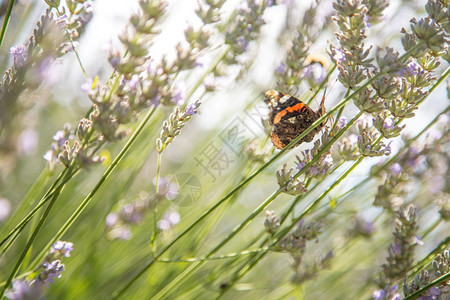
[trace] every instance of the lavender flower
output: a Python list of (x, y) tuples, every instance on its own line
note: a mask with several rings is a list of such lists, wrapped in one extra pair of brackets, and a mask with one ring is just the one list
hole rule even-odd
[(340, 63), (345, 61), (346, 57), (344, 51), (340, 49), (333, 48), (332, 51), (333, 55), (332, 56), (333, 60)]
[[(163, 197), (169, 200), (172, 200), (176, 198), (179, 192), (179, 187), (177, 183), (173, 181), (168, 178), (163, 177), (159, 179), (158, 188), (158, 194), (161, 198)], [(154, 184), (156, 184), (156, 177), (153, 181)]]
[(396, 227), (394, 233), (394, 243), (389, 248), (389, 255), (387, 258), (387, 262), (382, 266), (381, 285), (394, 282), (405, 277), (406, 273), (408, 272), (413, 260), (414, 250), (416, 243), (417, 230), (418, 230), (416, 209), (414, 205), (408, 205), (405, 209), (401, 208), (398, 212), (395, 222), (396, 222)]
[(336, 144), (339, 157), (345, 160), (355, 160), (361, 156), (357, 150), (357, 146), (358, 136), (355, 134), (351, 134), (347, 136), (345, 136), (339, 141)]
[(347, 126), (347, 118), (345, 117), (341, 117), (338, 121), (336, 126), (339, 130), (345, 127), (346, 124)]
[(367, 238), (371, 238), (375, 231), (375, 228), (373, 223), (365, 220), (360, 217), (356, 216), (358, 217), (355, 217), (353, 226), (351, 230), (351, 234), (353, 235), (360, 236)]
[(108, 239), (112, 240), (116, 239), (123, 240), (130, 240), (132, 237), (132, 233), (129, 225), (117, 225), (113, 223), (113, 218), (118, 216), (116, 214), (110, 213), (107, 217), (107, 224), (108, 230), (106, 235)]
[(207, 92), (211, 92), (215, 90), (217, 88), (218, 82), (217, 77), (215, 77), (215, 75), (211, 73), (209, 73), (205, 78), (203, 82), (203, 86), (204, 85)]
[(14, 64), (16, 68), (20, 68), (23, 67), (26, 61), (27, 57), (27, 48), (22, 44), (20, 44), (14, 47), (11, 47), (10, 52), (13, 56)]
[[(161, 178), (159, 182), (158, 197), (155, 198), (153, 191), (151, 197), (146, 193), (140, 193), (137, 199), (129, 202), (127, 201), (121, 201), (117, 207), (107, 216), (105, 221), (107, 229), (107, 238), (112, 240), (116, 239), (127, 240), (132, 238), (132, 227), (140, 224), (145, 220), (145, 216), (152, 210), (155, 201), (159, 201), (164, 197), (165, 199), (172, 200), (178, 195), (178, 185), (167, 178)], [(162, 226), (170, 224), (174, 225), (178, 223), (177, 218), (177, 213), (170, 211), (162, 218)]]
[(268, 5), (267, 1), (247, 0), (241, 7), (237, 13), (237, 16), (230, 26), (226, 33), (225, 42), (230, 47), (231, 51), (230, 55), (225, 60), (230, 64), (236, 62), (236, 57), (247, 51), (250, 41), (255, 40), (261, 30), (261, 27), (266, 23), (262, 17), (263, 14)]
[(283, 75), (286, 71), (286, 64), (284, 62), (280, 62), (280, 64), (275, 68), (275, 72), (276, 72), (281, 75)]
[(393, 285), (391, 288), (388, 284), (384, 289), (379, 289), (381, 290), (374, 291), (372, 295), (373, 299), (378, 300), (400, 300), (400, 295), (397, 291), (398, 289), (398, 285)]
[(90, 78), (89, 78), (84, 82), (86, 83), (83, 83), (81, 87), (81, 91), (85, 92), (83, 93), (88, 93), (92, 90), (94, 89), (94, 80), (93, 80)]
[(27, 155), (31, 153), (36, 149), (38, 142), (38, 135), (36, 131), (36, 130), (30, 128), (23, 131), (22, 131), (17, 140), (17, 148), (19, 152), (24, 154)]
[(180, 216), (178, 212), (170, 210), (165, 213), (162, 218), (158, 223), (157, 225), (159, 229), (163, 231), (167, 231), (172, 230), (174, 226), (178, 224), (180, 221)]
[(292, 283), (299, 285), (303, 284), (306, 281), (314, 279), (321, 270), (330, 269), (331, 267), (331, 262), (334, 256), (333, 251), (328, 251), (324, 256), (320, 256), (316, 257), (314, 261), (309, 264), (304, 264), (301, 269), (297, 266), (294, 270), (294, 275), (291, 280)]
[(376, 92), (376, 96), (386, 101), (386, 100), (390, 100), (397, 99), (399, 91), (401, 87), (401, 83), (400, 80), (390, 76), (382, 75), (384, 76), (381, 76), (377, 79), (373, 80), (372, 85), (373, 88)]
[(61, 272), (64, 271), (64, 265), (58, 260), (56, 260), (50, 263), (47, 262), (42, 265), (43, 269), (44, 270), (40, 272), (38, 276), (34, 282), (35, 284), (48, 286), (49, 283), (54, 283), (54, 279), (56, 278), (60, 278), (61, 276)]
[(197, 105), (196, 107), (195, 103), (192, 103), (187, 106), (185, 111), (186, 115), (191, 116), (197, 113)]
[(70, 126), (70, 124), (69, 123), (65, 129), (66, 130), (60, 130), (56, 132), (56, 133), (53, 137), (53, 139), (56, 143), (58, 147), (62, 147), (65, 143), (67, 141), (73, 140), (74, 139), (74, 135), (71, 133), (73, 132)]
[(399, 75), (402, 76), (409, 77), (418, 75), (418, 74), (420, 71), (420, 67), (416, 62), (412, 61), (411, 61), (407, 64), (407, 67), (403, 69), (399, 72)]
[(374, 205), (381, 206), (386, 209), (392, 210), (396, 210), (398, 206), (403, 203), (403, 197), (408, 194), (411, 179), (409, 178), (408, 174), (403, 172), (402, 166), (398, 164), (394, 164), (389, 167), (390, 172), (383, 176), (383, 183), (378, 187), (378, 191), (375, 196)]
[[(367, 78), (365, 70), (372, 67), (371, 60), (367, 58), (369, 54), (370, 49), (364, 51), (364, 40), (366, 36), (367, 27), (366, 18), (369, 10), (368, 7), (361, 2), (354, 3), (353, 1), (344, 0), (336, 2), (332, 5), (337, 12), (333, 18), (341, 31), (335, 34), (340, 43), (341, 47), (339, 51), (335, 50), (335, 47), (332, 48), (339, 72), (339, 81), (346, 87), (352, 89), (356, 87)], [(345, 59), (341, 58), (345, 55)]]
[(137, 90), (138, 86), (139, 88), (140, 78), (138, 74), (134, 74), (131, 79), (128, 83), (128, 86), (130, 90)]
[(321, 222), (311, 222), (307, 225), (304, 219), (300, 220), (295, 229), (284, 238), (280, 242), (278, 246), (280, 250), (288, 251), (294, 258), (297, 265), (301, 263), (301, 258), (305, 252), (306, 246), (306, 241), (316, 240), (320, 234), (322, 229), (322, 225)]
[(47, 4), (48, 5), (51, 7), (57, 8), (60, 4), (60, 0), (44, 0)]
[(184, 83), (180, 82), (175, 85), (174, 94), (172, 101), (177, 105), (180, 106), (184, 104), (186, 95), (186, 88)]
[(385, 101), (381, 98), (376, 95), (372, 89), (365, 88), (356, 96), (354, 100), (354, 104), (362, 111), (369, 113), (377, 113), (383, 111), (386, 107)]
[(438, 193), (437, 193), (435, 201), (440, 215), (442, 219), (448, 222), (450, 219), (450, 194), (444, 192), (440, 192)]
[[(58, 18), (48, 9), (39, 19), (33, 32), (26, 45), (18, 45), (10, 49), (13, 59), (13, 63), (12, 67), (6, 70), (0, 85), (0, 130), (2, 133), (2, 141), (9, 141), (15, 139), (16, 132), (21, 130), (17, 125), (25, 122), (21, 121), (21, 116), (27, 116), (24, 112), (27, 108), (33, 106), (27, 101), (18, 101), (18, 99), (33, 97), (20, 97), (26, 91), (31, 94), (44, 82), (48, 82), (47, 78), (42, 78), (43, 70), (50, 70), (51, 67), (50, 62), (54, 62), (56, 58), (61, 57), (66, 54), (68, 49), (67, 44), (68, 37), (65, 34), (58, 23)], [(14, 153), (15, 148), (10, 148), (10, 152)], [(14, 119), (14, 126), (12, 123)]]
[(205, 25), (217, 22), (220, 20), (221, 14), (220, 9), (225, 2), (227, 0), (218, 0), (216, 1), (204, 1), (198, 2), (199, 6), (197, 10), (196, 8), (196, 13), (203, 22)]
[(251, 161), (262, 163), (264, 163), (268, 161), (269, 157), (270, 157), (271, 149), (267, 146), (262, 148), (258, 145), (258, 141), (257, 140), (253, 140), (248, 143), (242, 145), (244, 146), (243, 151)]
[(389, 144), (387, 145), (386, 145), (382, 142), (377, 143), (379, 144), (375, 144), (375, 140), (377, 139), (377, 134), (372, 131), (363, 131), (358, 138), (358, 145), (359, 151), (361, 155), (368, 156), (375, 156), (390, 155), (391, 151)]
[(175, 112), (170, 115), (169, 120), (164, 121), (163, 126), (161, 133), (160, 138), (158, 138), (156, 142), (157, 148), (160, 153), (164, 150), (181, 131), (181, 130), (196, 112), (201, 103), (198, 100), (187, 107), (183, 113), (179, 110), (178, 106), (175, 111)]
[(388, 129), (389, 130), (394, 129), (394, 122), (393, 118), (387, 118), (384, 120), (383, 127), (384, 129)]
[[(64, 163), (68, 165), (70, 164), (71, 158), (69, 158), (69, 152), (71, 156), (73, 153), (69, 145), (75, 138), (74, 131), (70, 124), (65, 124), (63, 130), (57, 131), (53, 138), (54, 142), (50, 145), (52, 149), (46, 152), (43, 157), (47, 161), (49, 166), (51, 170), (55, 167), (55, 164), (61, 162), (60, 155)], [(75, 150), (75, 144), (73, 150)]]
[(280, 226), (280, 219), (275, 216), (275, 213), (276, 212), (267, 210), (266, 213), (266, 218), (264, 222), (264, 226), (265, 226), (267, 232), (271, 235), (272, 235), (275, 233), (276, 233)]
[(70, 256), (70, 252), (73, 251), (73, 242), (57, 241), (52, 246), (50, 250), (50, 254), (53, 254), (55, 258), (62, 257), (68, 257)]
[(378, 66), (380, 68), (380, 72), (385, 75), (395, 75), (406, 68), (406, 65), (399, 60), (399, 56), (398, 52), (394, 52), (393, 48), (386, 47), (383, 52), (383, 50), (379, 48), (378, 47), (376, 55)]
[(305, 187), (305, 183), (294, 177), (293, 170), (295, 169), (291, 168), (287, 171), (287, 166), (285, 163), (281, 169), (276, 171), (277, 181), (279, 185), (282, 192), (292, 195), (299, 195), (303, 194), (307, 192), (307, 190)]
[(118, 223), (119, 219), (119, 217), (117, 213), (113, 213), (113, 212), (108, 214), (105, 221), (106, 227), (110, 228), (114, 226)]
[(54, 151), (52, 150), (48, 150), (48, 152), (47, 150), (43, 156), (44, 160), (46, 160), (49, 164), (53, 162), (56, 158), (55, 154), (54, 156)]
[[(450, 250), (446, 250), (436, 256), (431, 265), (431, 267), (429, 267), (425, 270), (423, 270), (417, 275), (415, 277), (409, 285), (404, 279), (403, 287), (403, 291), (406, 297), (422, 289), (430, 283), (440, 277), (446, 274), (450, 271), (449, 267), (450, 265)], [(450, 287), (448, 282), (444, 281), (439, 284), (421, 292), (418, 298), (419, 299), (427, 300), (432, 299), (446, 299), (450, 293)]]
[(12, 288), (7, 290), (5, 295), (8, 299), (13, 300), (38, 300), (42, 299), (43, 293), (43, 287), (39, 285), (30, 283), (27, 279), (23, 280), (14, 280), (12, 283)]
[(323, 257), (317, 257), (315, 261), (311, 264), (307, 264), (303, 262), (303, 257), (306, 252), (307, 241), (317, 240), (321, 232), (321, 228), (322, 226), (320, 222), (312, 222), (307, 225), (303, 219), (297, 225), (295, 229), (282, 239), (276, 247), (275, 250), (285, 251), (289, 253), (292, 259), (291, 264), (294, 274), (291, 281), (296, 284), (300, 284), (315, 277), (319, 271), (330, 267), (330, 262), (333, 257), (333, 253), (330, 251)]
[(403, 171), (403, 170), (400, 164), (396, 163), (392, 164), (389, 168), (389, 169), (392, 173), (397, 175), (402, 173)]
[[(209, 34), (201, 28), (197, 31), (190, 27), (184, 32), (190, 47), (186, 48), (180, 44), (176, 46), (178, 54), (174, 62), (169, 62), (164, 56), (159, 65), (150, 59), (148, 50), (151, 45), (153, 37), (159, 31), (156, 27), (164, 12), (166, 5), (165, 1), (152, 1), (140, 0), (140, 9), (139, 13), (132, 15), (127, 29), (120, 36), (120, 40), (126, 48), (128, 54), (124, 56), (110, 47), (110, 59), (117, 71), (113, 80), (118, 83), (118, 87), (112, 90), (110, 81), (105, 85), (97, 84), (94, 89), (85, 87), (89, 97), (93, 104), (93, 109), (88, 118), (82, 120), (77, 128), (78, 140), (72, 145), (64, 142), (63, 149), (53, 149), (52, 157), (57, 157), (67, 167), (73, 164), (78, 167), (87, 167), (95, 163), (102, 162), (101, 158), (95, 155), (98, 146), (97, 141), (107, 142), (114, 141), (124, 138), (129, 132), (120, 126), (134, 120), (139, 111), (150, 106), (181, 104), (185, 102), (185, 90), (181, 83), (173, 84), (174, 78), (179, 72), (193, 67), (195, 61), (201, 50), (207, 47)], [(92, 5), (89, 1), (78, 7), (75, 2), (70, 2), (69, 10), (81, 17), (77, 20), (82, 23), (92, 16)], [(188, 113), (183, 116), (187, 120), (194, 111), (190, 107)], [(46, 155), (48, 160), (50, 155)]]

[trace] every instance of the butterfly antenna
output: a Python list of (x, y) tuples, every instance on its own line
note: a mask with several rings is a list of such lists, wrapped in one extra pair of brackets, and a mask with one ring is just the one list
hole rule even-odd
[(323, 106), (324, 104), (324, 103), (326, 96), (327, 87), (325, 87), (323, 96), (321, 102), (320, 106)]

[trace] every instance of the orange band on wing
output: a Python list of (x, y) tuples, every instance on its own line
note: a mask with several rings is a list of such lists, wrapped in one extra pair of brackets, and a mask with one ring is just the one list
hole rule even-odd
[(280, 121), (282, 117), (286, 115), (288, 112), (301, 111), (305, 106), (305, 104), (303, 103), (299, 103), (291, 107), (286, 108), (286, 109), (279, 112), (275, 115), (273, 123), (276, 124)]
[(276, 134), (272, 132), (270, 137), (271, 137), (272, 142), (275, 147), (281, 150), (282, 149), (286, 147), (286, 145), (282, 142), (280, 140), (277, 134)]

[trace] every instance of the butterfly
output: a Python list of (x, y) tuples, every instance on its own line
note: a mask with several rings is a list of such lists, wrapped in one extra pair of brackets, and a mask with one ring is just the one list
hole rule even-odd
[[(324, 104), (325, 96), (324, 94), (320, 105), (317, 111), (313, 111), (310, 107), (295, 97), (275, 90), (270, 90), (265, 93), (264, 102), (268, 105), (269, 109), (268, 119), (270, 124), (272, 126), (271, 139), (274, 146), (279, 149), (283, 149), (318, 119), (323, 116), (326, 112)], [(316, 134), (321, 131), (321, 129), (327, 121), (325, 120), (296, 143), (294, 148), (304, 142), (311, 142)]]

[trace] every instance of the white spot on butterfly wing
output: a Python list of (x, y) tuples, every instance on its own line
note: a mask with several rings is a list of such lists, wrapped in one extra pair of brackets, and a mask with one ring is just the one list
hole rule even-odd
[(286, 95), (285, 95), (278, 101), (282, 104), (284, 103), (292, 96)]

